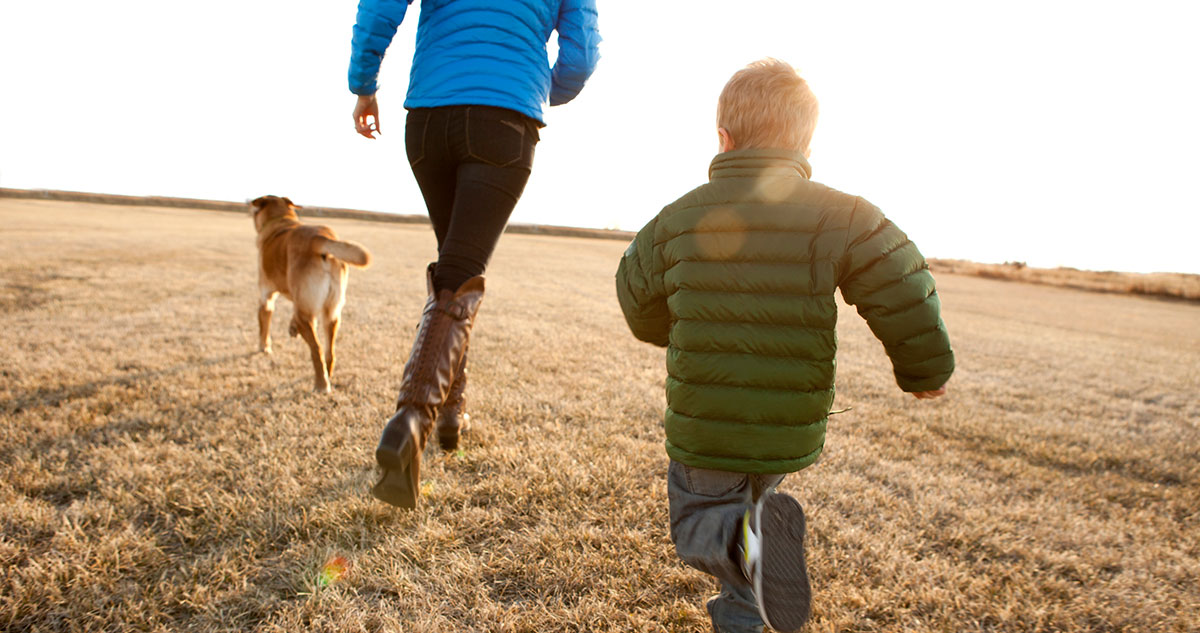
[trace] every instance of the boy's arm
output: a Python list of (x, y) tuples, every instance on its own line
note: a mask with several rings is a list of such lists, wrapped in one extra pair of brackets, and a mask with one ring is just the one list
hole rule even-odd
[(594, 70), (598, 61), (600, 37), (597, 24), (597, 12), (595, 0), (565, 0), (561, 7), (556, 26), (559, 36), (559, 47), (557, 60), (552, 70), (552, 83), (549, 101), (551, 106), (566, 104), (577, 96)]
[(354, 94), (366, 96), (375, 94), (378, 90), (377, 79), (382, 59), (407, 11), (408, 6), (413, 0), (360, 0), (353, 30), (351, 59), (348, 74), (349, 88)]
[(851, 217), (846, 249), (841, 263), (839, 284), (846, 302), (856, 306), (874, 334), (883, 344), (892, 363), (897, 382), (903, 391), (925, 398), (941, 395), (955, 365), (947, 331), (940, 315), (940, 304), (933, 277), (924, 258), (913, 243), (873, 205), (859, 198)]
[(628, 248), (620, 261), (616, 275), (616, 288), (618, 300), (631, 331), (637, 339), (660, 346), (667, 346), (670, 327), (670, 314), (662, 281), (663, 270), (657, 263), (658, 255), (654, 246), (654, 236), (657, 218), (648, 223), (638, 234)]

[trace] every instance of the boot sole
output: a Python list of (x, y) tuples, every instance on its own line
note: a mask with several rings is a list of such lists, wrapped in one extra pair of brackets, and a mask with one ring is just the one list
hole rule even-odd
[(782, 633), (799, 631), (811, 616), (811, 589), (806, 567), (804, 544), (806, 525), (802, 508), (795, 499), (785, 494), (771, 493), (756, 508), (756, 524), (759, 528), (761, 556), (754, 578), (754, 589), (761, 617), (770, 627)]
[(373, 488), (371, 492), (374, 497), (393, 506), (404, 509), (414, 509), (417, 504), (417, 492), (411, 484), (411, 479), (408, 473), (394, 470), (384, 470), (381, 478)]
[(417, 452), (417, 440), (410, 434), (402, 436), (399, 447), (393, 448), (383, 443), (383, 438), (375, 453), (376, 460), (383, 472), (381, 478), (372, 489), (372, 495), (385, 503), (404, 509), (411, 509), (416, 507), (419, 494), (419, 456)]

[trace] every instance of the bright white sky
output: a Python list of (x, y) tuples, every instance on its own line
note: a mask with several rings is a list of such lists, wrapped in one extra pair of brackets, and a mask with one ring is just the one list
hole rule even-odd
[[(579, 99), (548, 112), (531, 179), (513, 222), (638, 229), (668, 202), (705, 181), (707, 166), (716, 150), (715, 100), (728, 76), (751, 60), (771, 55), (793, 63), (809, 80), (823, 109), (813, 146), (814, 179), (874, 201), (931, 256), (1097, 269), (1200, 272), (1200, 204), (1196, 185), (1200, 180), (1200, 3), (1156, 1), (867, 2), (599, 0), (603, 60)], [(370, 142), (354, 134), (345, 76), (356, 1), (212, 0), (200, 4), (149, 0), (0, 2), (0, 186), (241, 200), (272, 192), (306, 204), (423, 215), (425, 209), (404, 157), (402, 108), (417, 18), (415, 5), (388, 54), (380, 80), (382, 139)]]

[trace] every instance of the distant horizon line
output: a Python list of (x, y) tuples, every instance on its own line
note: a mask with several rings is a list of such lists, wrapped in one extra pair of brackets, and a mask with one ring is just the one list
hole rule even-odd
[[(194, 209), (246, 213), (251, 197), (242, 202), (167, 196), (142, 196), (49, 189), (25, 189), (0, 187), (0, 198), (44, 200), (117, 205)], [(300, 217), (355, 219), (359, 220), (409, 224), (429, 224), (428, 215), (407, 214), (314, 205), (297, 205)], [(637, 233), (623, 230), (522, 223), (509, 223), (505, 229), (507, 233), (577, 237), (631, 241)]]
[[(0, 198), (45, 200), (148, 207), (183, 208), (229, 212), (245, 212), (251, 197), (242, 202), (170, 196), (117, 194), (38, 188), (29, 189), (0, 187)], [(429, 224), (428, 215), (408, 214), (315, 205), (298, 205), (300, 217), (355, 219), (359, 220), (409, 224)], [(636, 231), (613, 229), (510, 222), (505, 229), (506, 233), (590, 238), (631, 241), (636, 235)], [(1150, 276), (1155, 275), (1177, 275), (1200, 277), (1197, 273), (1172, 271), (1138, 272), (1092, 269), (1061, 265), (1053, 267), (1030, 266), (1022, 261), (984, 262), (954, 257), (926, 257), (929, 262), (951, 265), (956, 262), (987, 266), (1014, 266), (1038, 270), (1056, 270)]]

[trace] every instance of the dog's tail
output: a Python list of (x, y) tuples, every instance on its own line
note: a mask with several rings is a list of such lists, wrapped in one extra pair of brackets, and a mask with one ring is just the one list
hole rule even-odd
[(327, 238), (320, 242), (317, 249), (319, 253), (332, 256), (346, 263), (363, 268), (369, 266), (372, 257), (365, 247), (355, 242), (342, 240), (333, 240)]

